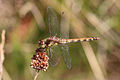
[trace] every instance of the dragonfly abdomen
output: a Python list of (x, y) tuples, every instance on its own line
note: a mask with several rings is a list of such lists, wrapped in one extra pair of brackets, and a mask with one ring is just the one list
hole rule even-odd
[(100, 38), (96, 37), (91, 37), (87, 38), (83, 38), (73, 39), (62, 39), (61, 38), (60, 43), (69, 43), (76, 42), (89, 41), (98, 40)]

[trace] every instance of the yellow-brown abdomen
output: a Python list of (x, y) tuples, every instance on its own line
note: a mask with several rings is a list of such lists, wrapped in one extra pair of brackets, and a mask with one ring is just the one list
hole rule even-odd
[(91, 37), (87, 38), (83, 38), (73, 39), (62, 39), (61, 38), (60, 43), (66, 43), (77, 42), (88, 41), (99, 40), (101, 38), (97, 37)]

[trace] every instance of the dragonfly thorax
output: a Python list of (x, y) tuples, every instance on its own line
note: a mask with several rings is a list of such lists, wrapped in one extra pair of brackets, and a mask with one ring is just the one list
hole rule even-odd
[(44, 48), (42, 49), (52, 47), (58, 45), (60, 41), (60, 39), (56, 37), (52, 37), (54, 36), (47, 38), (43, 40), (40, 40), (39, 43), (40, 48)]

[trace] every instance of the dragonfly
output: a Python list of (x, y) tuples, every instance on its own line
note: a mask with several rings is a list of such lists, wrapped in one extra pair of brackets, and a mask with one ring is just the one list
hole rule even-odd
[[(47, 19), (50, 35), (51, 36), (41, 40), (39, 40), (38, 44), (39, 46), (40, 47), (36, 49), (36, 53), (37, 54), (33, 55), (31, 64), (29, 65), (35, 69), (39, 70), (37, 71), (41, 70), (46, 71), (48, 69), (49, 63), (53, 66), (56, 66), (58, 64), (60, 55), (58, 52), (58, 50), (63, 51), (61, 52), (65, 63), (66, 64), (68, 69), (71, 69), (71, 58), (69, 52), (69, 48), (67, 44), (70, 43), (78, 42), (87, 41), (99, 40), (101, 38), (97, 37), (93, 37), (83, 38), (69, 39), (69, 32), (68, 32), (63, 35), (62, 34), (62, 39), (61, 37), (62, 31), (59, 30), (61, 30), (60, 27), (59, 22), (57, 16), (55, 12), (52, 8), (48, 7), (47, 10)], [(67, 29), (69, 29), (68, 27)]]

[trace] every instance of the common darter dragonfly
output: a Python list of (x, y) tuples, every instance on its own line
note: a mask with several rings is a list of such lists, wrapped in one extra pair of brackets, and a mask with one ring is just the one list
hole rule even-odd
[(50, 34), (50, 37), (43, 39), (38, 42), (39, 46), (40, 47), (36, 49), (36, 54), (33, 55), (31, 64), (30, 65), (30, 66), (38, 71), (43, 70), (41, 71), (46, 71), (48, 68), (50, 63), (53, 66), (58, 65), (56, 64), (60, 61), (59, 60), (60, 55), (58, 49), (61, 51), (64, 61), (67, 66), (68, 69), (72, 68), (71, 67), (71, 58), (69, 52), (69, 47), (65, 44), (69, 43), (78, 42), (85, 41), (89, 41), (98, 40), (99, 38), (100, 37), (95, 37), (83, 38), (69, 39), (69, 33), (66, 33), (64, 37), (64, 35), (60, 38), (61, 35), (59, 34), (61, 34), (60, 27), (57, 16), (53, 9), (49, 7), (47, 9), (47, 18), (48, 16), (47, 20)]

